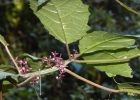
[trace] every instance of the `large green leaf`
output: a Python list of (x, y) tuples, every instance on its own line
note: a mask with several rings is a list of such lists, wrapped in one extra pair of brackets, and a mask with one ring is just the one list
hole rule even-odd
[(129, 49), (117, 50), (107, 51), (97, 52), (85, 54), (84, 53), (83, 57), (85, 60), (86, 62), (87, 60), (87, 64), (92, 64), (93, 66), (101, 71), (102, 71), (106, 72), (108, 76), (114, 76), (119, 75), (127, 77), (132, 77), (132, 75), (131, 74), (132, 70), (126, 61), (128, 61), (133, 58), (139, 56), (140, 56), (140, 51), (136, 48), (134, 49)]
[(118, 84), (119, 91), (120, 90), (124, 92), (128, 92), (130, 95), (130, 93), (135, 94), (140, 94), (140, 84), (136, 83), (122, 83)]
[(101, 71), (106, 72), (106, 74), (110, 77), (112, 77), (118, 75), (126, 77), (128, 77), (132, 78), (132, 74), (131, 76), (132, 70), (128, 64), (129, 63), (114, 63), (112, 64), (105, 64), (93, 65), (93, 66)]
[(5, 40), (3, 36), (0, 34), (0, 42), (5, 46), (9, 45), (8, 44)]
[(140, 56), (140, 50), (136, 48), (134, 49), (125, 49), (111, 50), (101, 51), (90, 53), (83, 54), (82, 56), (84, 59), (85, 60), (86, 60), (88, 64), (93, 64), (108, 63), (113, 63), (120, 62), (124, 62), (128, 61), (133, 58), (138, 57)]
[(115, 50), (121, 48), (125, 48), (134, 44), (135, 40), (135, 38), (124, 36), (123, 36), (116, 34), (110, 34), (106, 32), (102, 31), (94, 31), (93, 33), (89, 34), (88, 34), (81, 39), (80, 42), (79, 46), (80, 52), (81, 54), (86, 53), (94, 52), (100, 50)]
[(0, 80), (3, 80), (8, 79), (12, 81), (16, 81), (17, 83), (19, 75), (16, 75), (11, 73), (0, 71)]
[(30, 6), (34, 13), (40, 20), (47, 30), (49, 30), (49, 33), (55, 37), (57, 39), (64, 43), (68, 43), (68, 44), (73, 42), (79, 39), (85, 35), (88, 28), (87, 23), (89, 14), (88, 10), (88, 6), (83, 4), (81, 0), (51, 0), (43, 6), (38, 11), (37, 8), (37, 0), (30, 0)]

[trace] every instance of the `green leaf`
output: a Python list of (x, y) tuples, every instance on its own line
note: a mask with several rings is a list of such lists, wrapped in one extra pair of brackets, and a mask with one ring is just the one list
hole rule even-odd
[(132, 71), (132, 70), (128, 64), (129, 63), (114, 63), (112, 64), (105, 64), (91, 65), (93, 66), (101, 71), (106, 72), (109, 77), (114, 77), (112, 76), (120, 75), (126, 77), (130, 77), (130, 78), (134, 77), (131, 75)]
[(11, 73), (0, 71), (0, 80), (5, 80), (7, 77), (9, 79), (17, 82), (18, 80), (19, 75), (16, 75)]
[(117, 76), (111, 73), (106, 72), (107, 76), (112, 77), (114, 77)]
[(9, 69), (10, 68), (12, 67), (9, 65), (1, 64), (0, 67), (0, 71), (5, 71)]
[(25, 56), (28, 62), (28, 63), (33, 70), (34, 71), (40, 71), (38, 70), (42, 67), (39, 66), (39, 61), (43, 59), (41, 58), (39, 58), (31, 55), (27, 53), (24, 53), (23, 56)]
[(38, 6), (40, 6), (48, 1), (49, 0), (38, 0)]
[[(129, 60), (138, 56), (140, 56), (140, 51), (136, 48), (134, 49), (127, 49), (107, 51), (96, 52), (85, 54), (83, 56), (84, 60), (87, 61), (87, 64), (92, 64), (93, 66), (101, 71), (102, 71), (106, 72), (108, 76), (112, 77), (113, 76), (120, 75), (126, 77), (132, 77), (131, 73), (132, 71), (132, 70), (128, 64), (127, 61), (129, 61)], [(92, 61), (93, 59), (93, 62), (88, 62), (89, 60)]]
[(139, 56), (140, 56), (140, 50), (136, 48), (134, 49), (125, 49), (111, 50), (101, 51), (90, 53), (83, 54), (82, 56), (84, 59), (85, 60), (93, 60), (93, 62), (86, 62), (89, 64), (96, 64), (105, 63), (109, 63), (124, 62), (131, 60), (129, 59), (135, 58)]
[(28, 62), (28, 63), (33, 70), (34, 71), (39, 71), (39, 69), (41, 69), (38, 63), (39, 62), (31, 59), (32, 58), (27, 58)]
[(23, 56), (30, 58), (33, 60), (39, 61), (37, 60), (42, 60), (42, 58), (39, 58), (31, 55), (27, 53), (24, 53)]
[(14, 74), (16, 74), (16, 70), (15, 67), (14, 67), (10, 65), (1, 64), (0, 67), (0, 71), (8, 72)]
[(86, 32), (89, 28), (87, 24), (88, 20), (89, 13), (88, 10), (88, 6), (83, 4), (81, 0), (51, 0), (38, 10), (36, 10), (36, 8), (37, 0), (30, 0), (30, 6), (34, 13), (40, 20), (46, 29), (50, 31), (48, 32), (52, 35), (57, 39), (64, 43), (66, 43), (68, 44), (78, 40), (79, 39), (85, 35), (86, 35)]
[(4, 46), (8, 46), (8, 44), (5, 40), (3, 36), (0, 34), (0, 41)]
[(94, 31), (93, 33), (89, 34), (88, 34), (81, 39), (79, 44), (80, 54), (87, 53), (89, 53), (101, 50), (114, 50), (122, 48), (127, 48), (129, 46), (133, 45), (135, 41), (135, 38), (133, 37), (122, 36), (117, 34), (110, 34), (106, 32), (102, 31)]
[(118, 84), (118, 86), (119, 90), (130, 93), (133, 94), (131, 93), (136, 94), (140, 94), (140, 84), (136, 83), (120, 83), (122, 84)]
[(9, 89), (14, 88), (12, 84), (8, 81), (3, 81), (3, 84), (2, 89), (3, 93), (10, 91), (9, 90)]

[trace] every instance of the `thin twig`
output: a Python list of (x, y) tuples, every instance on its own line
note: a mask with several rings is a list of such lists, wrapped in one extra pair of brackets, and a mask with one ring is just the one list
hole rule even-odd
[(5, 46), (5, 48), (10, 58), (14, 64), (19, 74), (21, 74), (19, 68), (14, 59), (9, 50), (7, 46)]
[(16, 84), (16, 87), (19, 87), (25, 85), (27, 83), (36, 76), (39, 76), (49, 73), (59, 70), (57, 67), (53, 67), (48, 69), (43, 70), (30, 73), (28, 73), (24, 75), (19, 75), (22, 76), (24, 78), (28, 78), (26, 80), (18, 84)]
[[(45, 74), (52, 73), (52, 72), (59, 70), (57, 67), (54, 66), (54, 67), (42, 70), (41, 71), (39, 70), (40, 71), (32, 72), (32, 73), (27, 73), (27, 74), (23, 75), (20, 74), (21, 77), (23, 77), (23, 78), (27, 78), (26, 80), (18, 84), (16, 86), (19, 87), (27, 83), (36, 76), (40, 76), (41, 77), (41, 75), (45, 75)], [(70, 63), (70, 61), (65, 61), (65, 63), (64, 66), (66, 66), (67, 64)], [(41, 85), (41, 82), (40, 85)], [(41, 78), (40, 79), (41, 79)], [(40, 80), (41, 81), (41, 80)]]
[[(40, 75), (40, 96), (42, 93), (41, 92), (42, 90), (41, 85), (42, 87), (42, 83), (41, 74)], [(39, 71), (40, 73), (40, 68)]]
[(40, 98), (37, 92), (35, 85), (34, 84), (34, 89), (38, 98), (38, 100), (40, 100)]
[(65, 68), (64, 70), (68, 73), (77, 78), (89, 84), (104, 90), (111, 92), (117, 93), (124, 92), (120, 90), (116, 90), (108, 88), (105, 87), (97, 84), (82, 77), (76, 74), (69, 70)]
[(34, 78), (35, 76), (36, 75), (32, 75), (24, 81), (18, 84), (16, 84), (16, 87), (20, 87), (24, 85)]
[(126, 5), (118, 0), (115, 1), (125, 8), (130, 11), (138, 15), (140, 15), (140, 13), (139, 13)]
[[(54, 66), (51, 68), (45, 69), (43, 70), (30, 73), (28, 73), (24, 75), (19, 75), (25, 78), (27, 78), (31, 76), (31, 75), (35, 75), (38, 76), (43, 75), (54, 72), (55, 71), (60, 70), (56, 67)], [(63, 63), (65, 63), (64, 65), (65, 67), (68, 63), (72, 62), (67, 60)]]
[(31, 76), (32, 75), (38, 76), (47, 74), (55, 71), (60, 70), (56, 67), (51, 67), (53, 68), (46, 69), (39, 71), (34, 72), (25, 74), (26, 75), (21, 75), (22, 77), (27, 78)]

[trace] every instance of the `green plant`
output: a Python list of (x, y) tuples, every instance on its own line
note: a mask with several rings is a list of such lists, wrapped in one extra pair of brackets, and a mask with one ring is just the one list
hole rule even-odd
[[(52, 52), (52, 56), (48, 58), (44, 57), (45, 58), (39, 58), (32, 56), (28, 54), (23, 54), (26, 59), (22, 60), (14, 59), (9, 51), (8, 46), (7, 48), (8, 44), (1, 35), (0, 40), (2, 44), (3, 44), (13, 63), (15, 67), (8, 65), (1, 65), (1, 82), (7, 80), (11, 83), (4, 83), (2, 87), (6, 87), (7, 84), (11, 86), (11, 85), (18, 86), (16, 87), (23, 85), (28, 82), (35, 77), (33, 84), (37, 81), (36, 76), (39, 76), (57, 71), (59, 69), (60, 73), (57, 79), (61, 79), (66, 72), (81, 80), (86, 82), (92, 85), (97, 87), (108, 91), (117, 93), (122, 92), (134, 93), (139, 94), (139, 84), (133, 83), (117, 83), (118, 89), (110, 89), (99, 85), (86, 79), (79, 76), (67, 69), (67, 65), (72, 62), (81, 63), (85, 63), (89, 66), (93, 66), (98, 69), (105, 72), (109, 77), (115, 77), (116, 75), (120, 75), (124, 77), (128, 77), (132, 78), (131, 74), (132, 70), (128, 65), (128, 61), (132, 59), (140, 56), (139, 51), (136, 44), (134, 44), (137, 37), (133, 36), (124, 36), (117, 34), (112, 34), (102, 31), (95, 31), (92, 33), (87, 34), (86, 32), (89, 28), (87, 24), (89, 14), (88, 10), (88, 6), (84, 5), (80, 0), (52, 0), (41, 2), (41, 0), (35, 1), (37, 0), (30, 0), (30, 6), (32, 10), (33, 10), (35, 14), (40, 20), (46, 29), (48, 29), (51, 35), (52, 35), (57, 39), (66, 45), (67, 52), (69, 59), (64, 61), (62, 57), (55, 52)], [(75, 51), (74, 55), (70, 53), (69, 44), (74, 42), (79, 40), (79, 48), (80, 52), (78, 53)], [(27, 67), (27, 72), (21, 73), (21, 68), (26, 69)], [(18, 77), (26, 79), (23, 83)], [(82, 56), (85, 60), (77, 60)], [(29, 65), (32, 69), (32, 71), (30, 70)], [(21, 61), (21, 67), (19, 65)], [(39, 67), (38, 62), (40, 65)], [(2, 89), (6, 90), (5, 88)]]

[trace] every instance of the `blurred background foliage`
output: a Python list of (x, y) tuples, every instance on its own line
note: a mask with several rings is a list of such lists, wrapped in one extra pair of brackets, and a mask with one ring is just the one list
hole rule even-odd
[[(50, 35), (49, 35), (47, 30), (45, 30), (43, 26), (38, 19), (33, 13), (29, 6), (29, 0), (0, 0), (0, 32), (5, 38), (9, 45), (10, 50), (14, 57), (18, 56), (21, 57), (23, 53), (28, 53), (34, 56), (40, 57), (45, 56), (49, 56), (53, 50), (63, 54), (63, 59), (67, 59), (68, 57), (66, 53), (65, 45), (55, 39)], [(114, 0), (82, 0), (85, 4), (89, 5), (89, 10), (91, 13), (89, 17), (88, 25), (90, 26), (89, 32), (97, 30), (101, 30), (114, 33), (124, 34), (139, 35), (140, 33), (140, 17), (134, 14), (121, 6)], [(42, 84), (42, 95), (40, 96), (41, 100), (89, 100), (112, 99), (138, 99), (140, 95), (130, 96), (124, 93), (117, 94), (111, 93), (111, 96), (109, 92), (108, 92), (89, 85), (67, 74), (63, 79), (63, 82), (57, 81), (55, 77), (58, 73), (56, 72), (50, 75), (43, 77)], [(113, 78), (106, 77), (105, 73), (99, 71), (91, 66), (87, 67), (84, 63), (83, 65), (79, 64), (73, 63), (69, 65), (69, 69), (82, 76), (90, 80), (107, 87), (111, 88), (115, 88), (116, 84), (113, 80)], [(28, 84), (20, 88), (13, 88), (3, 95), (4, 100), (24, 100), (22, 99), (31, 100), (37, 100), (37, 96), (35, 92), (34, 87)], [(124, 78), (120, 76), (115, 77), (116, 82), (128, 82), (130, 81), (139, 83), (140, 77), (140, 62), (138, 58), (131, 60), (129, 64), (133, 70), (133, 75), (134, 75), (133, 79), (128, 78)], [(139, 12), (140, 10), (140, 0), (120, 0), (125, 4), (130, 7)], [(10, 64), (11, 62), (4, 49), (2, 45), (0, 45), (0, 64)], [(78, 41), (69, 45), (71, 50), (78, 49)], [(39, 84), (36, 84), (36, 89), (39, 94)], [(140, 44), (140, 40), (136, 40), (136, 44)]]

